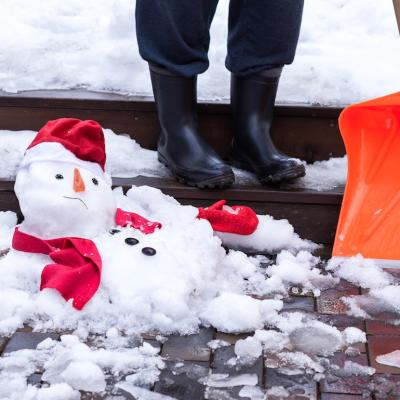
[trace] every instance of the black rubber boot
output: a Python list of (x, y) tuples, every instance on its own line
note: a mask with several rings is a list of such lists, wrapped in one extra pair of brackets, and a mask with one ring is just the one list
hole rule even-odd
[(226, 165), (213, 149), (207, 143), (198, 132), (197, 115), (197, 77), (186, 77), (175, 75), (157, 66), (150, 65), (150, 70), (153, 89), (161, 128), (161, 132), (158, 147), (158, 160), (168, 167), (177, 180), (188, 185), (203, 188), (225, 188), (231, 186), (234, 181), (234, 175), (230, 167)]
[(250, 171), (256, 174), (262, 184), (274, 184), (304, 176), (305, 172), (305, 167), (299, 160), (291, 158), (278, 151), (271, 140), (270, 131), (273, 118), (273, 112), (280, 75), (282, 68), (275, 68), (256, 75), (246, 76), (238, 76), (232, 75), (231, 82), (231, 101), (233, 116), (234, 138), (232, 144), (232, 165), (236, 167)]

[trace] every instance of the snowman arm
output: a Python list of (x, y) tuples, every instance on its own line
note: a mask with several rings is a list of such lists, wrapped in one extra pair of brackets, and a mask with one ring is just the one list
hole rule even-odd
[(254, 210), (249, 207), (243, 206), (233, 206), (231, 207), (225, 206), (225, 200), (221, 200), (206, 208), (198, 208), (198, 214), (197, 218), (207, 220), (211, 225), (214, 231), (242, 235), (251, 235), (256, 231), (259, 221), (258, 217)]
[(162, 225), (161, 223), (157, 222), (150, 221), (136, 213), (125, 211), (119, 208), (118, 207), (115, 217), (115, 221), (118, 226), (124, 227), (129, 226), (139, 230), (145, 234), (152, 234), (157, 229), (161, 229)]

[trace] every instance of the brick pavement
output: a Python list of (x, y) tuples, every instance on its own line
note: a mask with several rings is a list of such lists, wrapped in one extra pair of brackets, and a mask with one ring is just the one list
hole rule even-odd
[[(198, 381), (211, 373), (227, 373), (231, 376), (247, 373), (256, 374), (260, 387), (266, 390), (280, 385), (290, 393), (288, 400), (357, 400), (366, 399), (377, 400), (386, 399), (391, 400), (400, 399), (400, 369), (375, 363), (376, 356), (400, 349), (400, 328), (390, 324), (384, 320), (365, 321), (346, 315), (346, 308), (340, 297), (360, 294), (361, 290), (342, 281), (336, 288), (325, 290), (317, 300), (310, 296), (292, 297), (284, 301), (284, 312), (300, 311), (314, 316), (323, 322), (336, 326), (340, 331), (351, 325), (367, 332), (368, 344), (355, 344), (352, 352), (339, 352), (330, 357), (330, 362), (338, 366), (340, 371), (346, 361), (352, 361), (362, 365), (375, 367), (377, 371), (373, 377), (357, 376), (343, 376), (334, 370), (326, 373), (324, 378), (317, 382), (310, 376), (294, 372), (290, 375), (270, 366), (266, 361), (267, 354), (261, 357), (250, 366), (244, 367), (230, 367), (226, 362), (234, 356), (234, 345), (236, 341), (248, 336), (227, 334), (204, 328), (197, 334), (184, 337), (180, 336), (170, 336), (162, 344), (155, 334), (144, 334), (143, 340), (158, 348), (162, 357), (166, 360), (167, 367), (162, 372), (159, 380), (152, 389), (157, 392), (170, 396), (179, 400), (215, 399), (219, 400), (246, 399), (239, 396), (240, 388), (207, 388)], [(57, 340), (61, 334), (51, 333), (35, 333), (29, 327), (19, 330), (10, 338), (0, 338), (0, 352), (3, 354), (25, 348), (33, 348), (48, 336)], [(224, 340), (231, 345), (212, 351), (206, 344), (213, 339)], [(82, 393), (82, 399), (100, 400), (113, 397), (98, 394)], [(28, 379), (32, 385), (39, 386), (43, 384), (39, 370)], [(126, 392), (118, 391), (118, 399), (133, 399)], [(113, 381), (109, 381), (107, 390), (115, 392)]]

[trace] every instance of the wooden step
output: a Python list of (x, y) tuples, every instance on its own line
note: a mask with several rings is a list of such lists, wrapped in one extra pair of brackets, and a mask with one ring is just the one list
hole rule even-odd
[[(96, 120), (105, 128), (109, 128), (118, 133), (127, 133), (143, 147), (155, 150), (159, 131), (159, 126), (154, 102), (149, 98), (133, 97), (102, 93), (97, 93), (78, 90), (67, 90), (65, 91), (37, 91), (14, 94), (0, 93), (0, 129), (15, 130), (39, 130), (48, 120), (64, 117), (73, 117)], [(282, 105), (276, 107), (272, 136), (278, 148), (289, 155), (303, 159), (309, 163), (319, 160), (324, 160), (334, 156), (343, 156), (345, 151), (338, 127), (338, 117), (342, 108), (299, 105)], [(217, 103), (200, 103), (199, 108), (199, 120), (201, 132), (217, 151), (225, 158), (229, 156), (229, 146), (231, 139), (231, 118), (229, 104), (219, 102)]]
[[(342, 199), (343, 189), (339, 188), (325, 192), (318, 192), (310, 190), (276, 190), (260, 186), (240, 186), (225, 190), (200, 190), (182, 185), (173, 180), (161, 178), (139, 177), (133, 178), (113, 178), (113, 187), (120, 186), (126, 191), (134, 185), (146, 185), (158, 188), (164, 193), (172, 196), (183, 204), (188, 204), (199, 207), (205, 207), (220, 199), (225, 199), (231, 205), (240, 204), (250, 206), (259, 214), (268, 214), (279, 219), (288, 219), (300, 236), (324, 244), (332, 244), (335, 232)], [(21, 218), (17, 199), (13, 190), (14, 181), (0, 181), (0, 211), (11, 210), (17, 212)]]

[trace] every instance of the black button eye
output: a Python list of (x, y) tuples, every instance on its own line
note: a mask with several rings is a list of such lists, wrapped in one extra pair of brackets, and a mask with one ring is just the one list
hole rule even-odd
[(117, 229), (112, 229), (108, 232), (112, 235), (116, 234), (122, 231), (119, 230)]
[(156, 250), (153, 248), (149, 247), (145, 247), (142, 249), (142, 253), (147, 256), (154, 256), (156, 254)]
[(125, 243), (132, 246), (137, 244), (140, 242), (136, 239), (131, 237), (129, 237), (125, 239)]
[(55, 177), (57, 180), (61, 180), (64, 179), (63, 175), (61, 174), (56, 174)]
[(92, 178), (92, 180), (93, 184), (97, 186), (99, 183), (97, 179), (96, 178)]

